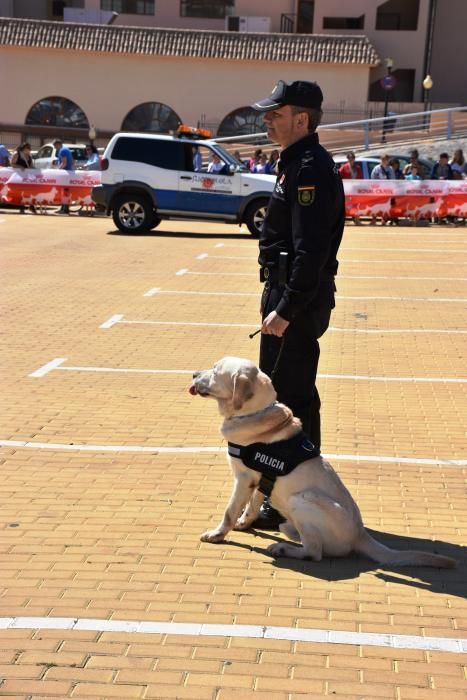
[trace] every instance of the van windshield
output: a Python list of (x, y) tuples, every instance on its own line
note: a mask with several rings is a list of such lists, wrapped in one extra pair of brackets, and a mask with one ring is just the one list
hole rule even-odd
[(243, 162), (238, 160), (228, 151), (221, 146), (216, 143), (213, 148), (218, 154), (224, 162), (235, 167), (235, 169), (244, 172), (249, 172), (248, 168)]

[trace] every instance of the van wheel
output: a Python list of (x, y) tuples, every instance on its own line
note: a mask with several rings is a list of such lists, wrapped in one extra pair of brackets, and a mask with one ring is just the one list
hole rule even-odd
[(150, 230), (154, 225), (154, 217), (152, 204), (147, 197), (141, 195), (128, 193), (120, 195), (116, 198), (112, 206), (112, 214), (113, 220), (118, 229), (125, 233), (139, 233)]
[(269, 200), (265, 198), (255, 201), (247, 207), (244, 218), (244, 220), (251, 234), (255, 237), (259, 237), (262, 229), (268, 206)]
[(150, 226), (150, 229), (153, 229), (157, 227), (161, 223), (162, 219), (158, 217), (158, 216), (155, 210), (153, 210), (152, 213), (152, 218)]

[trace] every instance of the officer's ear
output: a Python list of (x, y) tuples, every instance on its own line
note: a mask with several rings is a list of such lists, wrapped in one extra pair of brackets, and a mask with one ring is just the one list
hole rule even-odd
[(300, 111), (296, 112), (295, 111), (296, 121), (296, 125), (299, 127), (304, 127), (302, 126), (308, 127), (309, 116), (308, 115), (305, 111), (302, 112)]
[(233, 391), (232, 402), (234, 410), (239, 410), (247, 400), (253, 397), (254, 392), (253, 389), (253, 379), (240, 371), (233, 376)]

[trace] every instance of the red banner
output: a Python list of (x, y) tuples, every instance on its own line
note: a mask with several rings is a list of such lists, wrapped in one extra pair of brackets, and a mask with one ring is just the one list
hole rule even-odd
[[(428, 218), (448, 216), (467, 217), (467, 180), (438, 181), (434, 180), (415, 181), (399, 180), (347, 180), (343, 180), (346, 197), (346, 215), (350, 217), (359, 216), (392, 217)], [(101, 183), (101, 172), (95, 171), (37, 170), (33, 169), (0, 168), (0, 203), (19, 205), (53, 205), (72, 204), (92, 206), (91, 188)]]
[(87, 206), (93, 205), (91, 198), (91, 188), (101, 183), (101, 173), (97, 171), (70, 171), (54, 169), (45, 170), (10, 168), (0, 168), (0, 203), (25, 206), (34, 205), (68, 205), (73, 204)]
[(415, 181), (401, 180), (343, 180), (346, 197), (346, 216), (353, 216), (399, 217), (404, 216), (416, 219), (450, 216), (467, 217), (467, 180), (449, 180), (444, 181), (432, 180)]

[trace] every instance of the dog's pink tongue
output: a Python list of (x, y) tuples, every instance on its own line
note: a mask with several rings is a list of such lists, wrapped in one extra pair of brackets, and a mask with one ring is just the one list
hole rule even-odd
[(189, 393), (192, 395), (196, 395), (197, 393), (197, 391), (195, 386), (194, 384), (189, 387)]

